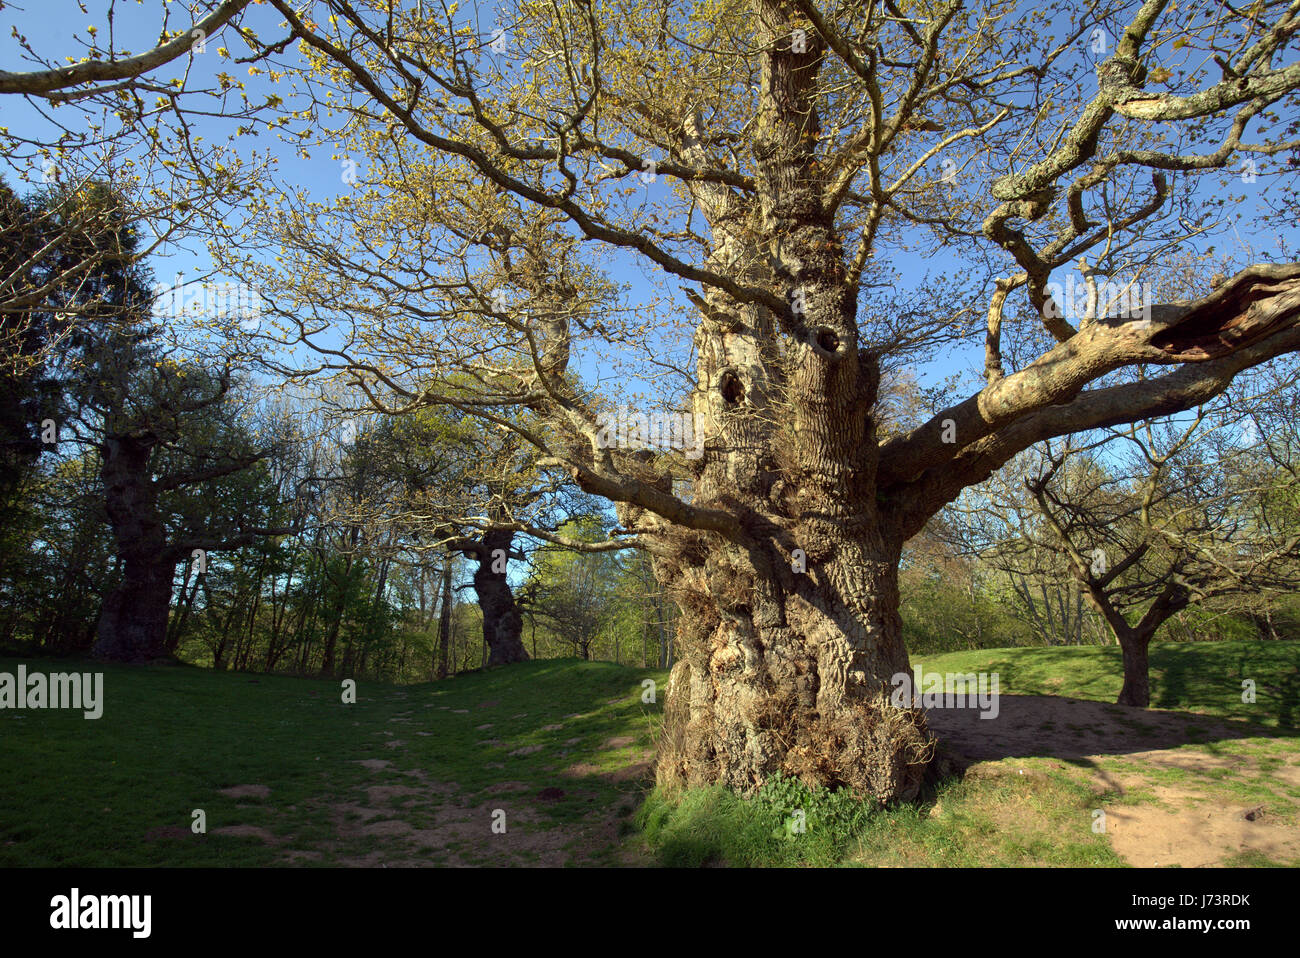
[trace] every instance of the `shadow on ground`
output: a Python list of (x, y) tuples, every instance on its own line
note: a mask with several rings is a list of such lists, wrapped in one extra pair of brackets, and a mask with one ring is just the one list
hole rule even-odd
[(1139, 709), (1107, 703), (1059, 696), (1001, 694), (997, 717), (981, 718), (981, 711), (971, 708), (933, 709), (928, 712), (930, 728), (939, 740), (942, 751), (961, 768), (975, 762), (1017, 757), (1037, 757), (1077, 760), (1100, 755), (1120, 755), (1245, 738), (1276, 737), (1287, 733), (1242, 721), (1224, 720), (1194, 713)]

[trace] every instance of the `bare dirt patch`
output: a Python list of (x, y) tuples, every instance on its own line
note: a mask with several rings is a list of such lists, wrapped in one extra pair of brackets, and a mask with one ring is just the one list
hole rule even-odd
[(219, 794), (229, 798), (256, 798), (263, 799), (269, 797), (271, 789), (264, 785), (250, 784), (252, 785), (240, 785), (218, 790)]
[(611, 782), (623, 782), (651, 778), (653, 774), (653, 765), (654, 753), (650, 750), (642, 750), (638, 761), (612, 769), (603, 769), (595, 764), (582, 762), (569, 765), (562, 773), (567, 776), (577, 778), (596, 776)]
[(421, 790), (402, 785), (382, 785), (366, 787), (367, 796), (371, 805), (390, 804), (393, 799), (406, 796), (423, 794)]
[[(556, 867), (601, 860), (597, 856), (619, 846), (619, 827), (623, 811), (592, 802), (590, 817), (577, 823), (552, 821), (546, 809), (558, 802), (595, 798), (595, 794), (556, 785), (540, 789), (524, 781), (499, 781), (471, 798), (455, 784), (438, 780), (423, 769), (399, 770), (383, 759), (358, 762), (374, 774), (371, 783), (353, 786), (348, 795), (320, 796), (307, 804), (318, 819), (328, 824), (330, 835), (311, 846), (286, 849), (282, 861), (288, 865), (310, 861), (354, 867), (455, 867), (484, 865)], [(619, 852), (623, 864), (646, 864), (634, 853)], [(419, 787), (403, 783), (415, 778)]]
[(369, 836), (392, 836), (405, 835), (414, 831), (413, 826), (404, 821), (393, 819), (364, 825), (360, 830), (362, 834)]
[[(1257, 852), (1274, 861), (1293, 862), (1300, 858), (1300, 830), (1271, 819), (1265, 806), (1261, 815), (1256, 808), (1205, 803), (1199, 790), (1156, 786), (1155, 791), (1159, 805), (1148, 804), (1116, 807), (1107, 812), (1106, 825), (1114, 849), (1131, 864), (1141, 867), (1176, 865), (1183, 867), (1216, 866), (1243, 852)], [(1253, 819), (1244, 816), (1249, 812), (1256, 813)]]
[(210, 834), (220, 836), (256, 838), (268, 844), (276, 844), (280, 841), (273, 833), (261, 826), (246, 825), (237, 825), (221, 826), (211, 830)]
[[(1243, 853), (1255, 852), (1281, 864), (1300, 860), (1300, 832), (1295, 801), (1270, 785), (1293, 783), (1292, 765), (1264, 771), (1248, 752), (1216, 753), (1199, 742), (1219, 743), (1275, 734), (1249, 725), (1186, 712), (1134, 709), (1106, 703), (1062, 697), (1001, 695), (998, 718), (981, 720), (977, 709), (936, 709), (929, 712), (929, 725), (940, 740), (942, 754), (969, 778), (1007, 773), (1005, 767), (985, 764), (1011, 758), (1056, 758), (1047, 765), (1061, 770), (1071, 766), (1095, 788), (1123, 799), (1137, 793), (1154, 796), (1154, 801), (1106, 803), (1106, 832), (1116, 853), (1135, 866), (1175, 865), (1192, 867), (1224, 865)], [(1044, 772), (1030, 767), (1018, 770), (1021, 775), (1044, 777)], [(1263, 811), (1248, 819), (1243, 813), (1263, 804)], [(1300, 743), (1289, 739), (1295, 746), (1293, 758), (1300, 753)]]
[(190, 829), (179, 826), (170, 825), (152, 828), (145, 832), (144, 837), (145, 841), (155, 841), (172, 838), (183, 839), (191, 837), (193, 834)]
[(1003, 695), (999, 695), (999, 712), (995, 718), (984, 719), (976, 708), (933, 709), (928, 712), (928, 722), (946, 752), (960, 762), (984, 761), (1033, 756), (1078, 759), (1100, 754), (1115, 755), (1178, 747), (1195, 740), (1194, 728), (1213, 741), (1224, 741), (1257, 735), (1261, 730), (1239, 723), (1232, 723), (1193, 713), (1149, 709), (1142, 710), (1101, 702), (1054, 696)]

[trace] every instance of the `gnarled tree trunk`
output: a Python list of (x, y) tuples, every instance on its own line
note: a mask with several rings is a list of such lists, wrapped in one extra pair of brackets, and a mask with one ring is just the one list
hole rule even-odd
[[(755, 145), (758, 207), (727, 190), (699, 184), (696, 194), (710, 221), (714, 242), (710, 266), (750, 285), (783, 288), (793, 308), (783, 315), (759, 305), (743, 305), (714, 289), (700, 307), (695, 428), (704, 432), (704, 455), (695, 465), (692, 505), (735, 516), (725, 529), (663, 535), (652, 545), (657, 577), (682, 610), (677, 636), (679, 656), (666, 691), (665, 728), (656, 774), (660, 786), (720, 784), (747, 794), (777, 771), (886, 802), (916, 796), (934, 750), (922, 710), (891, 706), (891, 678), (910, 669), (901, 636), (897, 574), (904, 534), (897, 517), (876, 496), (878, 358), (857, 345), (856, 292), (846, 280), (843, 250), (832, 212), (825, 205), (813, 149), (820, 127), (814, 92), (821, 54), (815, 39), (802, 51), (791, 48), (788, 7), (776, 1), (757, 5), (766, 44)], [(644, 520), (635, 510), (624, 509), (628, 521)]]
[(125, 436), (104, 443), (101, 473), (105, 489), (105, 503), (122, 568), (122, 578), (104, 601), (97, 628), (97, 638), (91, 653), (98, 659), (125, 662), (143, 662), (170, 656), (165, 641), (176, 560), (166, 546), (165, 531), (158, 509), (156, 493), (148, 469), (154, 441)]
[(681, 654), (666, 689), (665, 726), (657, 777), (663, 786), (722, 784), (741, 792), (749, 792), (779, 770), (828, 787), (845, 786), (882, 801), (913, 797), (918, 792), (933, 749), (922, 711), (892, 707), (889, 698), (891, 677), (910, 670), (901, 638), (895, 548), (881, 542), (839, 541), (830, 538), (806, 541), (825, 562), (806, 574), (794, 572), (788, 558), (774, 550), (726, 548), (665, 564), (681, 583), (671, 590), (683, 610), (677, 637)]
[(482, 613), (483, 633), (488, 652), (486, 665), (491, 666), (526, 661), (529, 657), (522, 641), (522, 619), (517, 607), (505, 572), (514, 533), (508, 530), (493, 530), (484, 533), (474, 555), (478, 563), (473, 576), (473, 584)]

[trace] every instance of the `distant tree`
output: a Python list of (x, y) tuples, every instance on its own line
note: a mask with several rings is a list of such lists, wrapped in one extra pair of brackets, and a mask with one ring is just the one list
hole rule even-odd
[[(582, 660), (591, 659), (602, 631), (611, 625), (615, 617), (615, 557), (607, 552), (576, 552), (557, 545), (546, 544), (535, 555), (532, 571), (525, 587), (530, 612), (561, 642), (568, 645)], [(567, 522), (560, 531), (567, 537), (579, 541), (598, 542), (606, 538), (599, 524), (594, 518)]]
[[(1057, 569), (1082, 600), (1091, 604), (1123, 651), (1124, 679), (1118, 703), (1145, 708), (1150, 702), (1148, 652), (1151, 639), (1167, 621), (1188, 607), (1231, 596), (1261, 597), (1300, 589), (1300, 535), (1295, 498), (1300, 489), (1291, 464), (1289, 472), (1241, 468), (1250, 461), (1250, 452), (1221, 441), (1208, 426), (1214, 412), (1204, 407), (1188, 418), (1130, 425), (1090, 440), (1085, 437), (1039, 447), (1021, 477), (1025, 498), (1018, 502), (981, 496), (981, 511), (1002, 517), (1001, 535), (983, 545), (991, 563), (1005, 568), (1013, 562), (1037, 562), (1040, 577)], [(1026, 506), (1034, 521), (1025, 521)]]
[[(220, 480), (252, 468), (271, 453), (229, 418), (232, 410), (227, 400), (234, 383), (230, 369), (213, 375), (193, 364), (162, 355), (129, 334), (109, 338), (99, 361), (87, 371), (93, 376), (77, 416), (102, 459), (101, 471), (107, 513), (116, 541), (122, 576), (103, 604), (94, 652), (98, 657), (119, 661), (144, 661), (167, 656), (167, 625), (176, 565), (181, 562), (206, 562), (207, 554), (248, 545), (267, 535), (287, 534), (291, 528), (265, 528), (255, 500), (218, 500), (212, 492)], [(177, 526), (169, 522), (167, 503), (171, 494), (187, 493), (207, 498), (207, 522)]]

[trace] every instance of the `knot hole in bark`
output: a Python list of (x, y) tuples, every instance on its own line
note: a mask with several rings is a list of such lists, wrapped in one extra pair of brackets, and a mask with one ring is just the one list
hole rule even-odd
[(821, 326), (815, 329), (810, 339), (815, 351), (828, 358), (835, 358), (840, 348), (840, 338), (838, 333), (829, 327)]
[(745, 387), (740, 378), (734, 370), (727, 370), (722, 373), (719, 382), (719, 389), (725, 403), (729, 405), (737, 405), (743, 401), (745, 394)]

